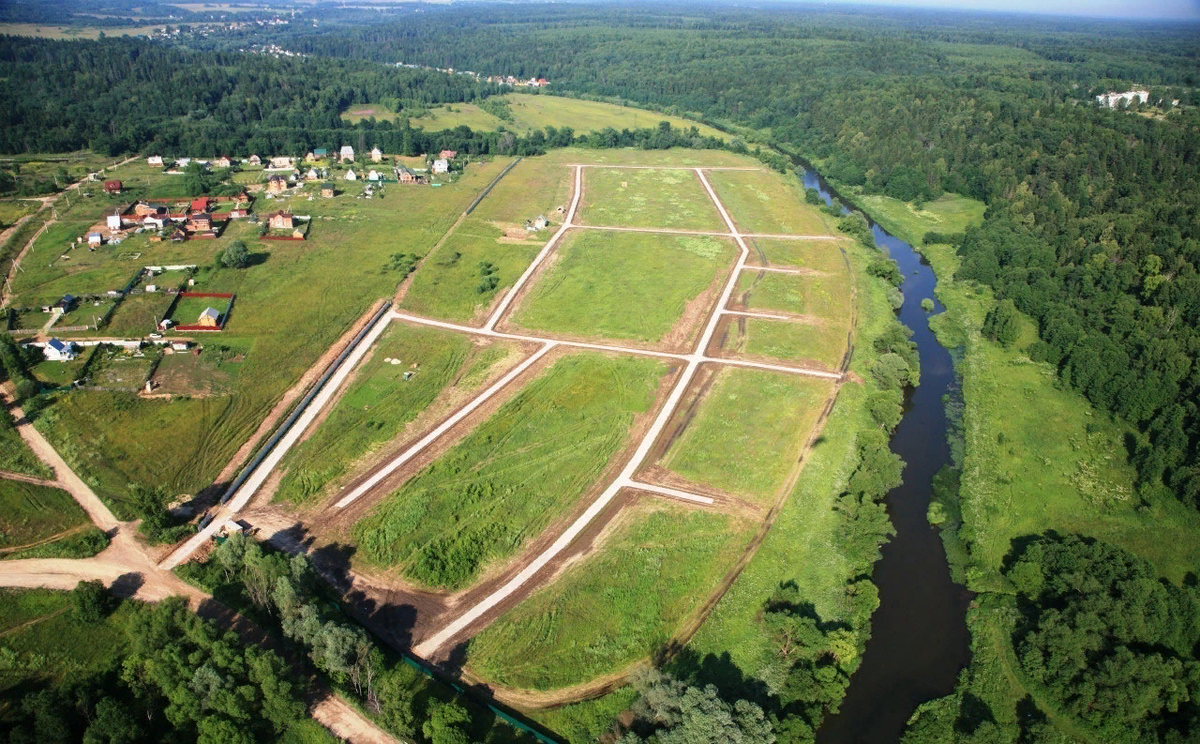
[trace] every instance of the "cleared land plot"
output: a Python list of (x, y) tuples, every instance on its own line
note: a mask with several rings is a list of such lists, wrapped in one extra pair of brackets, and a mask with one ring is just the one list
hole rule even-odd
[(794, 176), (765, 170), (758, 172), (736, 171), (709, 171), (706, 176), (741, 232), (804, 235), (836, 235), (835, 219), (821, 212), (816, 206), (806, 204), (803, 199), (799, 180)]
[[(505, 121), (475, 104), (452, 104), (431, 109), (426, 115), (410, 119), (410, 124), (430, 132), (464, 126), (481, 131), (491, 131), (503, 126), (511, 131), (526, 134), (536, 129), (570, 127), (578, 133), (597, 131), (610, 127), (619, 131), (623, 129), (656, 128), (661, 121), (668, 121), (674, 128), (685, 129), (696, 126), (702, 136), (712, 136), (727, 139), (731, 136), (714, 128), (676, 116), (612, 104), (551, 96), (510, 93), (493, 99), (506, 102), (513, 121)], [(402, 115), (393, 113), (383, 104), (356, 104), (342, 114), (342, 118), (352, 123), (374, 116), (377, 120), (394, 119)]]
[(823, 273), (845, 273), (847, 269), (846, 260), (843, 256), (839, 243), (821, 240), (815, 241), (758, 238), (747, 240), (751, 249), (747, 258), (747, 266), (769, 266), (807, 270)]
[[(753, 369), (724, 367), (716, 371), (712, 387), (699, 403), (698, 409), (677, 438), (669, 446), (661, 461), (664, 467), (692, 481), (749, 497), (761, 503), (769, 503), (792, 471), (830, 390), (831, 382), (787, 373)], [(684, 409), (677, 416), (691, 415)]]
[(587, 225), (681, 229), (724, 232), (728, 229), (694, 172), (686, 170), (589, 168), (584, 171), (584, 202), (581, 208), (580, 222)]
[(750, 535), (728, 516), (648, 500), (622, 516), (622, 522), (594, 555), (589, 556), (476, 636), (469, 645), (468, 664), (472, 671), (498, 683), (519, 688), (552, 689), (584, 682), (600, 675), (614, 673), (661, 648), (716, 587)]
[[(517, 280), (564, 219), (556, 208), (569, 206), (573, 184), (573, 172), (568, 168), (540, 159), (526, 159), (513, 168), (437, 250), (427, 256), (414, 275), (401, 307), (416, 313), (449, 320), (481, 322), (490, 307)], [(524, 223), (543, 215), (551, 222), (550, 228), (537, 232), (526, 232)]]
[(850, 281), (848, 275), (841, 273), (825, 275), (797, 275), (774, 272), (760, 272), (750, 268), (741, 273), (730, 302), (731, 309), (744, 309), (754, 311), (773, 311), (831, 319), (844, 319), (849, 314), (850, 292)]
[(847, 347), (849, 318), (845, 318), (840, 322), (830, 319), (811, 319), (792, 321), (779, 321), (770, 319), (726, 316), (716, 334), (718, 348), (727, 354), (801, 363), (835, 369), (839, 367)]
[[(212, 297), (179, 297), (171, 312), (170, 318), (178, 325), (192, 325), (197, 324), (202, 313), (211, 308), (216, 310), (223, 315), (230, 298)], [(221, 317), (218, 322), (224, 322), (225, 318)]]
[(198, 355), (190, 351), (164, 354), (153, 376), (154, 393), (203, 397), (233, 393), (233, 385), (245, 359), (248, 345), (222, 336), (223, 343), (232, 341), (233, 345), (205, 343)]
[(148, 293), (126, 297), (118, 307), (103, 330), (108, 334), (115, 336), (144, 336), (157, 330), (157, 325), (164, 317), (173, 297), (164, 293)]
[(89, 524), (87, 516), (66, 491), (4, 479), (0, 479), (0, 551), (7, 551), (44, 540), (69, 530)]
[[(514, 316), (514, 323), (525, 328), (562, 334), (660, 343), (672, 335), (672, 346), (681, 346), (693, 333), (704, 307), (690, 308), (699, 296), (716, 281), (735, 254), (730, 240), (713, 237), (575, 230), (556, 247), (557, 261), (537, 282)], [(685, 318), (691, 308), (694, 318)]]
[(52, 478), (53, 474), (49, 467), (40, 461), (29, 448), (15, 428), (12, 416), (7, 410), (0, 410), (0, 470), (4, 470), (46, 478)]
[(572, 505), (595, 483), (626, 439), (637, 415), (648, 412), (667, 365), (654, 360), (587, 353), (564, 357), (442, 457), (387, 498), (353, 529), (362, 557), (374, 564), (398, 567), (405, 576), (429, 586), (457, 588), (467, 585), (489, 561), (507, 558)]
[(459, 401), (493, 375), (498, 368), (508, 368), (520, 354), (514, 345), (479, 339), (445, 330), (394, 323), (380, 338), (368, 361), (364, 364), (329, 415), (309, 437), (291, 451), (283, 461), (286, 474), (274, 497), (296, 503), (307, 502), (326, 492), (382, 446), (405, 434), (409, 424), (426, 412), (438, 415), (449, 413), (453, 402)]

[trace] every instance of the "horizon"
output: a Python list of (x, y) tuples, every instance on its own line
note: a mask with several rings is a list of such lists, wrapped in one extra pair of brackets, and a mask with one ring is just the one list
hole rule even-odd
[[(829, 6), (870, 6), (894, 9), (913, 9), (976, 12), (988, 12), (1099, 19), (1200, 22), (1200, 0), (1154, 0), (1150, 2), (1137, 2), (1133, 0), (883, 0), (817, 0), (822, 4)], [(789, 4), (806, 0), (782, 0)]]

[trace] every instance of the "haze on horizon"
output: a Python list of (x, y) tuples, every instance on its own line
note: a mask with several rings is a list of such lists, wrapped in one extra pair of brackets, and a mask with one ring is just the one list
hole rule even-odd
[[(1137, 0), (867, 0), (866, 4), (893, 7), (912, 7), (970, 11), (1003, 11), (1047, 15), (1083, 16), (1097, 18), (1122, 18), (1152, 20), (1173, 20), (1200, 21), (1200, 0), (1152, 0), (1141, 2)], [(824, 0), (830, 4), (865, 4), (860, 0)]]

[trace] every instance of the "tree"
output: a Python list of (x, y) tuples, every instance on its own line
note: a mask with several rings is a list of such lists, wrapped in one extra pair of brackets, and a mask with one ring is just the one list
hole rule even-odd
[(91, 624), (102, 620), (110, 613), (112, 606), (112, 596), (99, 579), (91, 581), (80, 581), (72, 592), (71, 599), (74, 616), (81, 622)]
[(229, 244), (221, 257), (220, 261), (225, 267), (241, 269), (249, 265), (249, 254), (246, 244), (242, 241), (238, 240)]
[(433, 744), (467, 744), (468, 738), (464, 728), (469, 723), (470, 717), (468, 711), (456, 701), (449, 702), (435, 702), (431, 704), (428, 717), (422, 726), (422, 733)]
[(644, 741), (662, 744), (774, 744), (776, 738), (772, 725), (759, 706), (746, 700), (738, 700), (730, 703), (720, 697), (715, 686), (711, 685), (701, 688), (690, 686), (659, 671), (650, 671), (641, 675), (635, 682), (641, 696), (634, 708), (640, 722), (654, 729), (650, 739), (643, 739), (631, 731), (620, 740), (621, 744), (639, 744)]

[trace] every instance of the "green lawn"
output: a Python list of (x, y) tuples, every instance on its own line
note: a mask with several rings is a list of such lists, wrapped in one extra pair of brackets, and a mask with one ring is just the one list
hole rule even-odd
[(722, 349), (740, 356), (759, 357), (769, 360), (789, 361), (826, 367), (831, 370), (837, 370), (846, 351), (849, 328), (849, 316), (839, 319), (814, 319), (810, 322), (800, 321), (782, 321), (760, 318), (730, 318)]
[(849, 278), (844, 271), (827, 275), (798, 275), (775, 272), (759, 272), (750, 268), (741, 273), (730, 303), (732, 307), (757, 311), (777, 311), (836, 320), (847, 317), (850, 311), (850, 300), (851, 294)]
[[(556, 262), (539, 280), (513, 316), (513, 323), (524, 328), (571, 335), (659, 343), (678, 326), (688, 305), (721, 275), (734, 256), (731, 241), (714, 237), (576, 230), (567, 235), (556, 249)], [(675, 345), (682, 345), (691, 339), (680, 338)]]
[(398, 567), (407, 577), (426, 585), (455, 589), (468, 585), (489, 561), (508, 558), (577, 500), (597, 480), (626, 439), (636, 417), (648, 411), (667, 366), (659, 361), (586, 353), (564, 357), (434, 463), (382, 502), (353, 529), (360, 555), (371, 564)]
[[(416, 272), (401, 307), (416, 313), (444, 319), (482, 324), (488, 310), (520, 276), (564, 219), (557, 211), (558, 206), (569, 206), (573, 187), (572, 170), (543, 158), (528, 158), (514, 167), (438, 249), (428, 256)], [(527, 234), (523, 229), (524, 223), (545, 215), (552, 225), (547, 230)], [(486, 286), (482, 263), (492, 264), (497, 284), (493, 287)]]
[[(520, 354), (514, 346), (491, 341), (475, 342), (467, 335), (426, 327), (416, 327), (394, 323), (380, 338), (367, 361), (356, 372), (353, 382), (315, 432), (289, 452), (281, 464), (286, 472), (275, 498), (301, 504), (338, 489), (348, 473), (353, 473), (359, 463), (367, 461), (381, 447), (393, 442), (404, 432), (415, 434), (408, 425), (424, 413), (424, 421), (447, 413), (499, 368), (507, 368)], [(415, 372), (409, 381), (403, 379), (404, 373)]]
[(607, 226), (684, 229), (725, 232), (728, 228), (694, 172), (683, 170), (587, 168), (584, 172), (584, 197), (577, 220), (583, 224)]
[(747, 259), (747, 265), (775, 266), (789, 268), (807, 269), (824, 273), (844, 273), (846, 269), (846, 262), (843, 256), (841, 243), (821, 240), (816, 241), (756, 238), (747, 241), (751, 249)]
[(777, 173), (765, 169), (757, 172), (745, 171), (708, 171), (706, 176), (738, 227), (742, 232), (757, 233), (806, 235), (837, 235), (835, 218), (824, 213), (817, 207), (804, 202), (801, 183), (794, 175)]
[(41, 541), (68, 530), (89, 524), (87, 516), (66, 491), (0, 478), (0, 550), (9, 550)]
[[(676, 116), (606, 103), (542, 95), (512, 93), (496, 97), (508, 103), (512, 121), (505, 121), (473, 104), (458, 103), (433, 108), (426, 115), (410, 119), (410, 125), (432, 132), (463, 126), (479, 131), (493, 131), (502, 127), (525, 135), (534, 129), (570, 127), (580, 134), (611, 127), (619, 131), (623, 129), (656, 128), (661, 121), (669, 121), (673, 127), (685, 129), (696, 126), (702, 135), (728, 139), (730, 135), (708, 126)], [(379, 121), (396, 119), (404, 114), (394, 114), (381, 104), (355, 104), (342, 114), (343, 119), (353, 123), (372, 116)]]
[(0, 410), (0, 470), (4, 470), (46, 478), (52, 478), (53, 474), (50, 468), (40, 461), (28, 447), (15, 428), (12, 417), (7, 410)]
[[(164, 292), (127, 296), (111, 317), (109, 322), (103, 329), (105, 333), (120, 337), (141, 337), (156, 331), (158, 322), (162, 320), (173, 298)], [(194, 318), (186, 322), (194, 322)], [(224, 308), (223, 304), (218, 309)]]
[(724, 366), (717, 371), (714, 384), (700, 404), (698, 412), (663, 456), (661, 465), (691, 480), (750, 498), (764, 504), (769, 504), (792, 470), (830, 391), (831, 382), (795, 374)]
[(650, 501), (637, 505), (618, 517), (622, 522), (596, 553), (577, 564), (480, 633), (470, 643), (467, 662), (472, 671), (495, 683), (514, 687), (547, 690), (585, 682), (601, 675), (613, 673), (658, 651), (717, 586), (749, 538), (750, 530), (726, 516)]

